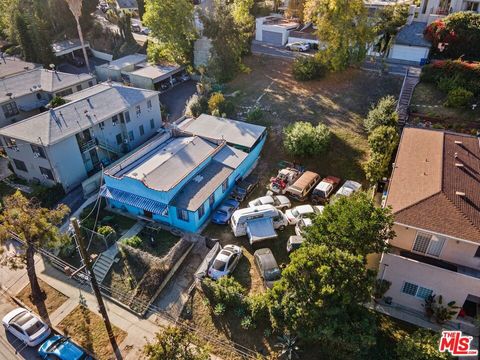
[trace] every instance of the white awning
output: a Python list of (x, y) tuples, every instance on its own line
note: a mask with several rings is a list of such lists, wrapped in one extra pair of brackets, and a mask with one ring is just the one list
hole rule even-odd
[(262, 218), (259, 219), (248, 221), (247, 226), (247, 234), (249, 238), (250, 243), (252, 244), (260, 241), (277, 237), (277, 234), (274, 228), (272, 218)]

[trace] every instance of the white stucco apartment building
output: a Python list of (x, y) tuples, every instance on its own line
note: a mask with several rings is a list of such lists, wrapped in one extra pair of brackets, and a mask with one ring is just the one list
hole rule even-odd
[(67, 104), (18, 122), (0, 129), (0, 142), (5, 149), (14, 171), (19, 177), (51, 186), (57, 183), (62, 185), (67, 192), (77, 186), (90, 175), (152, 138), (162, 126), (158, 92), (124, 86), (116, 83), (102, 83), (67, 97)]
[(405, 128), (402, 135), (385, 203), (392, 208), (395, 220), (394, 230), (397, 236), (390, 242), (391, 250), (382, 256), (378, 277), (391, 282), (391, 286), (385, 295), (390, 298), (393, 305), (410, 309), (415, 312), (424, 312), (423, 304), (426, 297), (434, 294), (438, 296), (442, 295), (445, 304), (454, 300), (459, 308), (453, 320), (462, 323), (471, 324), (473, 319), (480, 314), (480, 154), (479, 138), (472, 136), (448, 132), (413, 128)]

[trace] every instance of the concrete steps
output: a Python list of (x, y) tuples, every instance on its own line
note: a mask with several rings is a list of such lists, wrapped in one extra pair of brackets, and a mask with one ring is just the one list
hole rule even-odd
[(397, 111), (399, 118), (399, 126), (403, 127), (407, 123), (408, 119), (408, 108), (416, 86), (420, 80), (420, 74), (421, 70), (417, 68), (410, 67), (406, 73), (400, 94), (397, 106)]
[(113, 256), (104, 252), (105, 253), (101, 253), (95, 262), (93, 268), (94, 273), (98, 283), (101, 284), (110, 270), (115, 260), (115, 256)]

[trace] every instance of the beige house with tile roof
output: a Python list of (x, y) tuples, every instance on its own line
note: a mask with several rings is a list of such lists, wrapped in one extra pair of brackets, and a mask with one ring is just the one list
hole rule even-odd
[(415, 128), (405, 128), (402, 135), (389, 186), (385, 204), (391, 207), (395, 218), (394, 230), (397, 236), (390, 242), (391, 250), (382, 256), (378, 276), (393, 283), (385, 296), (390, 297), (393, 305), (412, 309), (422, 313), (424, 300), (430, 294), (442, 295), (445, 302), (454, 301), (462, 309), (453, 317), (456, 322), (471, 323), (474, 317), (480, 315), (480, 151), (479, 138), (463, 134)]

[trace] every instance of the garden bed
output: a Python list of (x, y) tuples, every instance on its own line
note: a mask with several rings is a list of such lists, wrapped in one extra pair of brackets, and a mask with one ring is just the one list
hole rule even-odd
[[(59, 291), (49, 285), (40, 279), (38, 279), (40, 287), (45, 293), (44, 305), (47, 313), (51, 314), (67, 301), (70, 298)], [(28, 283), (16, 296), (19, 300), (23, 302), (26, 306), (35, 311), (39, 312), (38, 306), (34, 305), (31, 299), (31, 287)]]
[[(98, 360), (105, 360), (113, 358), (113, 351), (111, 347), (107, 332), (106, 332), (104, 323), (101, 317), (80, 304), (62, 320), (57, 327), (62, 330), (66, 336), (70, 336), (74, 340), (81, 346), (95, 355)], [(113, 331), (117, 344), (121, 344), (128, 334), (116, 326), (112, 325)]]

